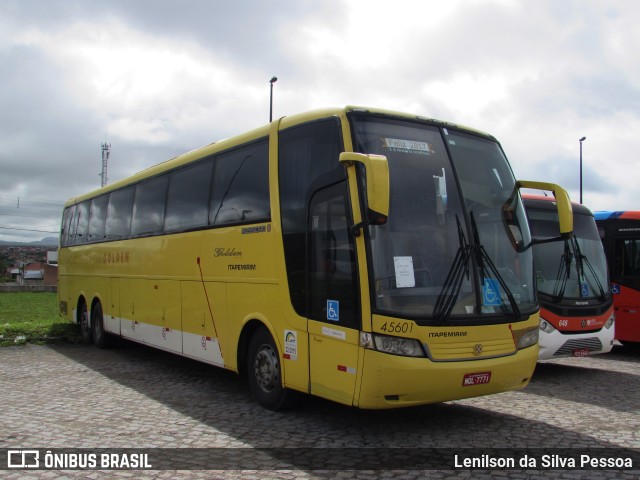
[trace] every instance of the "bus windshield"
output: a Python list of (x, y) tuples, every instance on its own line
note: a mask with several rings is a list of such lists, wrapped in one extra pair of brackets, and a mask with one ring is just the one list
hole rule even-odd
[(419, 324), (457, 323), (461, 324), (512, 321), (537, 310), (530, 249), (517, 249), (512, 239), (517, 238), (528, 244), (530, 236), (526, 218), (519, 194), (514, 194), (515, 180), (499, 144), (490, 138), (430, 124), (377, 117), (358, 117), (353, 118), (355, 150), (364, 153), (384, 155), (388, 158), (391, 196), (388, 221), (385, 225), (369, 227), (368, 234), (375, 310), (379, 313), (414, 319)]
[[(597, 228), (591, 216), (577, 213), (574, 209), (574, 235), (572, 239), (533, 245), (536, 262), (536, 276), (539, 294), (551, 296), (554, 302), (559, 303), (562, 299), (584, 301), (598, 299), (602, 302), (607, 294), (608, 282), (606, 261)], [(554, 209), (528, 209), (533, 240), (546, 240), (558, 237), (558, 216)]]

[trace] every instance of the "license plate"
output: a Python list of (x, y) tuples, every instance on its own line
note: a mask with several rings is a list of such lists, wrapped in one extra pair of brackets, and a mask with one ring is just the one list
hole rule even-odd
[(590, 349), (577, 349), (572, 352), (572, 356), (575, 357), (585, 357), (589, 356), (590, 351), (588, 350)]
[(476, 373), (468, 374), (464, 375), (462, 386), (464, 387), (490, 383), (491, 372), (482, 372), (480, 373)]

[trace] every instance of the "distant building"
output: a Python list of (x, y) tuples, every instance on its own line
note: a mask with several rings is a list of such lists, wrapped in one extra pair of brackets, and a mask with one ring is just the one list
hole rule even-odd
[(22, 285), (40, 285), (44, 284), (44, 268), (43, 263), (39, 262), (31, 263), (24, 266), (22, 274)]
[(56, 250), (54, 251), (48, 251), (46, 252), (47, 256), (47, 264), (50, 265), (57, 265), (58, 263), (58, 251)]
[(44, 285), (50, 286), (54, 285), (58, 286), (58, 251), (56, 250), (54, 251), (47, 251), (47, 262), (44, 266)]
[(20, 285), (54, 287), (58, 285), (58, 251), (54, 245), (42, 247), (27, 245), (20, 245), (16, 246), (12, 245), (7, 246), (0, 244), (0, 251), (5, 259), (6, 258), (11, 266), (4, 271), (0, 271), (0, 276), (6, 277), (10, 283), (14, 283)]
[(20, 268), (18, 267), (13, 267), (9, 269), (8, 270), (9, 275), (8, 276), (12, 282), (16, 282), (19, 280), (20, 276)]
[(46, 264), (44, 267), (44, 274), (43, 285), (49, 286), (58, 285), (58, 265), (52, 265)]

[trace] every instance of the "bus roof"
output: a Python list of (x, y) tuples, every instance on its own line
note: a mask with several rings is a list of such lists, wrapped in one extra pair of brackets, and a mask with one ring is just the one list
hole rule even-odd
[[(526, 208), (535, 207), (547, 209), (556, 209), (555, 204), (555, 197), (538, 194), (524, 193), (523, 192), (522, 197)], [(593, 215), (593, 213), (584, 205), (572, 201), (572, 209), (574, 213), (586, 215)]]
[[(65, 207), (108, 193), (143, 179), (159, 175), (182, 165), (231, 148), (238, 145), (267, 137), (270, 131), (270, 123), (241, 134), (225, 139), (217, 141), (161, 162), (140, 171), (130, 176), (89, 192), (71, 198), (65, 203)], [(341, 108), (331, 108), (319, 109), (284, 117), (274, 120), (274, 122), (279, 123), (279, 130), (316, 120), (333, 116), (338, 117), (345, 117), (347, 113), (359, 112), (382, 116), (405, 118), (411, 120), (418, 120), (444, 128), (454, 128), (472, 133), (496, 141), (495, 137), (485, 132), (462, 125), (417, 115), (383, 109), (355, 106), (348, 106)]]
[(594, 212), (594, 216), (596, 220), (640, 220), (640, 211), (598, 211)]

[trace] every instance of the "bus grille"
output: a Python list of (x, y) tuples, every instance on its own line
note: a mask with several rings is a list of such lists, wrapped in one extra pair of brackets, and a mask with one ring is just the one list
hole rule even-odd
[(554, 356), (562, 356), (571, 355), (573, 351), (583, 349), (587, 349), (590, 351), (602, 351), (603, 346), (599, 338), (593, 337), (579, 340), (569, 340), (560, 348), (554, 353)]
[[(507, 339), (484, 341), (446, 343), (442, 344), (430, 344), (427, 346), (429, 354), (429, 358), (433, 361), (453, 361), (476, 360), (499, 357), (513, 354), (516, 352), (512, 337)], [(482, 345), (481, 350), (477, 350), (477, 345)]]

